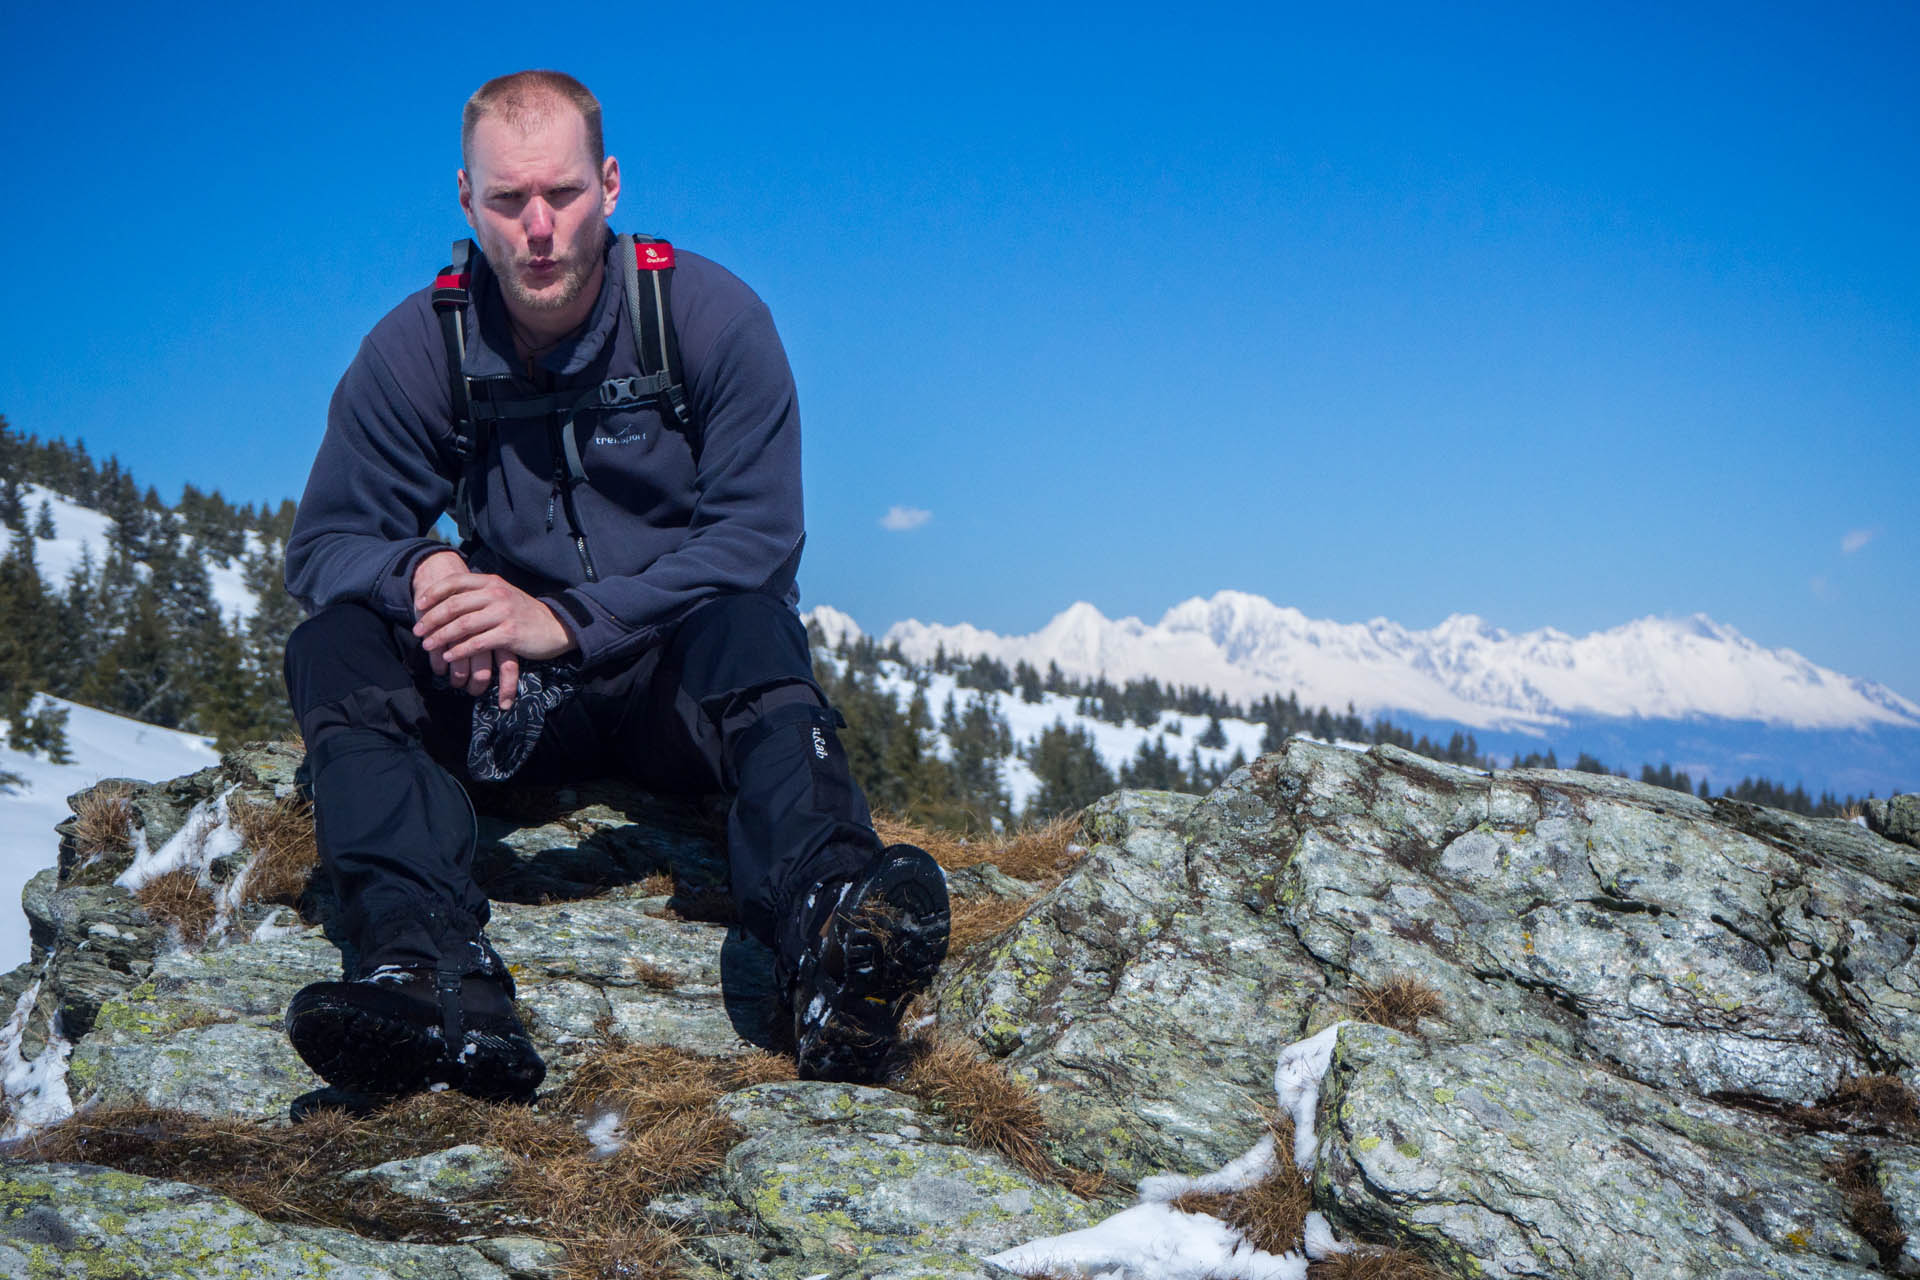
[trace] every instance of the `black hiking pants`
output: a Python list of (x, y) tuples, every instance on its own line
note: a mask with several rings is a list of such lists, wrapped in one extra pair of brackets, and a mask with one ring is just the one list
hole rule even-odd
[[(864, 798), (850, 775), (831, 712), (815, 683), (804, 629), (790, 607), (766, 594), (716, 596), (689, 613), (660, 644), (626, 665), (583, 672), (572, 695), (549, 712), (536, 748), (514, 779), (544, 784), (616, 775), (659, 793), (731, 794), (727, 839), (732, 894), (746, 930), (787, 960), (795, 945), (794, 903), (820, 880), (858, 873), (879, 847)], [(410, 629), (355, 603), (322, 609), (294, 630), (286, 648), (286, 684), (308, 751), (319, 850), (340, 902), (342, 929), (364, 973), (385, 964), (482, 972), (488, 961), (479, 941), (490, 907), (472, 875), (476, 824), (464, 786), (474, 698), (434, 686), (429, 661)]]

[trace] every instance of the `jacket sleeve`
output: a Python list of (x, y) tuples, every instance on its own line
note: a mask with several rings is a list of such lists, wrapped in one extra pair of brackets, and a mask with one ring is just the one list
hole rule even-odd
[[(452, 548), (427, 534), (445, 509), (453, 491), (451, 459), (436, 442), (428, 421), (375, 341), (379, 328), (365, 340), (337, 387), (330, 405), (327, 427), (296, 514), (286, 554), (286, 588), (310, 612), (343, 601), (362, 601), (396, 622), (413, 619), (411, 580), (413, 568), (428, 555)], [(414, 382), (431, 375), (431, 362), (421, 353), (425, 368), (407, 370)]]
[(718, 594), (762, 591), (790, 599), (804, 536), (799, 415), (792, 374), (769, 311), (757, 299), (720, 332), (704, 357), (688, 362), (689, 395), (701, 433), (694, 504), (684, 541), (637, 573), (572, 587), (545, 598), (574, 640), (586, 666), (626, 658), (656, 643), (665, 627), (699, 603)]

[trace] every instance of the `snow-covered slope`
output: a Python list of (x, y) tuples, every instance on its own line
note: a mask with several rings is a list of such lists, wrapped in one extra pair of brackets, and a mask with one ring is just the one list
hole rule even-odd
[(58, 840), (53, 828), (70, 814), (65, 798), (111, 776), (153, 781), (173, 778), (218, 763), (219, 755), (208, 738), (156, 727), (60, 699), (49, 699), (41, 698), (69, 710), (66, 733), (73, 764), (55, 765), (40, 757), (0, 746), (0, 770), (20, 775), (25, 782), (13, 792), (0, 793), (0, 970), (12, 968), (30, 958), (26, 918), (15, 905), (28, 878), (57, 860)]
[[(43, 501), (47, 504), (56, 534), (54, 538), (34, 538), (36, 562), (45, 587), (53, 593), (63, 593), (72, 570), (82, 562), (83, 554), (89, 555), (96, 570), (107, 559), (114, 522), (110, 516), (76, 503), (50, 489), (31, 483), (21, 486), (23, 508), (31, 529)], [(249, 619), (258, 607), (257, 595), (246, 586), (243, 565), (236, 559), (203, 553), (212, 597), (223, 618), (229, 621)], [(258, 534), (247, 531), (245, 545), (247, 555), (257, 554), (262, 544)], [(0, 549), (18, 531), (0, 521)]]
[(1051, 661), (1073, 677), (1104, 675), (1115, 682), (1152, 676), (1167, 684), (1204, 686), (1239, 700), (1293, 693), (1306, 705), (1353, 706), (1364, 716), (1395, 712), (1484, 729), (1546, 728), (1581, 716), (1668, 719), (1710, 717), (1809, 730), (1920, 728), (1920, 706), (1879, 684), (1822, 668), (1790, 650), (1765, 648), (1700, 614), (1686, 619), (1647, 618), (1577, 638), (1551, 628), (1514, 635), (1470, 615), (1454, 615), (1431, 630), (1416, 631), (1382, 618), (1359, 624), (1316, 620), (1252, 594), (1225, 591), (1176, 605), (1151, 627), (1134, 617), (1111, 620), (1087, 603), (1075, 604), (1031, 636), (1002, 636), (963, 624), (896, 623), (882, 637), (913, 660), (928, 660), (940, 646), (953, 655), (986, 655), (1011, 665), (1023, 659), (1043, 671)]

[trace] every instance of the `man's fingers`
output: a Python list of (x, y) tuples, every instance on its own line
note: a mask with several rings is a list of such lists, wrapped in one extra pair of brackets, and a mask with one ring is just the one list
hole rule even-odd
[[(470, 642), (483, 633), (499, 630), (504, 620), (496, 610), (481, 610), (462, 614), (425, 633), (422, 638), (422, 644), (432, 650), (448, 654), (459, 648), (459, 656), (471, 656), (478, 647)], [(499, 647), (497, 640), (488, 647)]]
[(499, 655), (499, 684), (498, 705), (503, 712), (510, 709), (517, 697), (517, 686), (519, 674), (519, 663), (516, 657), (509, 653)]
[(441, 577), (428, 584), (415, 594), (416, 603), (429, 608), (450, 596), (483, 585), (492, 580), (494, 576), (474, 573), (469, 570)]
[(474, 611), (486, 608), (492, 601), (491, 594), (475, 590), (462, 592), (432, 605), (419, 615), (413, 627), (414, 635), (422, 637), (427, 636), (440, 627), (457, 618)]

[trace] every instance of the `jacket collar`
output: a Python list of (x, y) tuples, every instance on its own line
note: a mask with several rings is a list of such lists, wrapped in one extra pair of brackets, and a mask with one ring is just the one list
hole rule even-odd
[[(510, 323), (495, 274), (483, 253), (475, 253), (470, 308), (472, 319), (462, 371), (470, 378), (506, 377), (520, 373), (522, 366), (516, 358)], [(614, 251), (617, 241), (609, 229), (600, 290), (591, 315), (579, 330), (538, 358), (539, 367), (562, 379), (578, 373), (596, 360), (614, 335), (622, 305), (622, 279)]]

